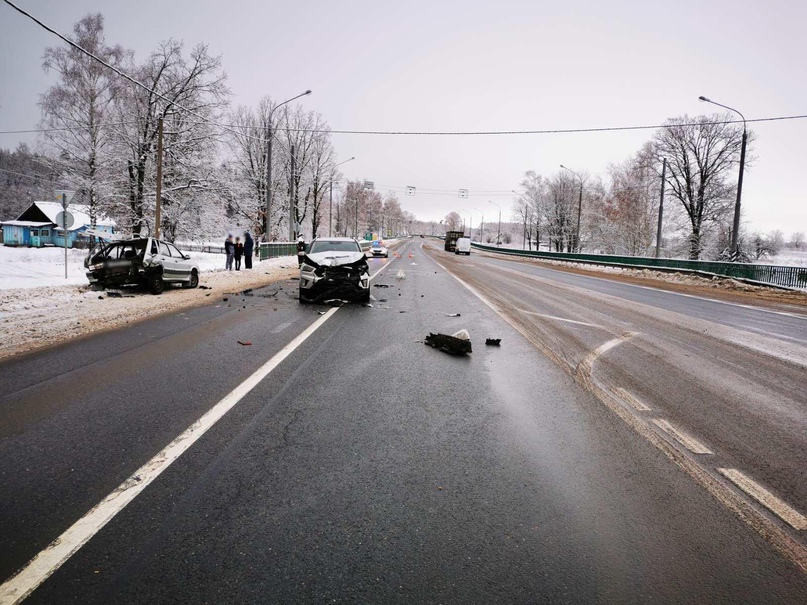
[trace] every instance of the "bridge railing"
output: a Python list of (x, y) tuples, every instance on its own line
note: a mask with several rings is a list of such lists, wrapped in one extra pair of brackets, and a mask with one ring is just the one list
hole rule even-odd
[(530, 257), (562, 261), (644, 269), (676, 270), (717, 275), (748, 281), (791, 288), (807, 289), (807, 267), (769, 265), (711, 261), (702, 261), (662, 258), (597, 254), (552, 252), (504, 248), (473, 242), (474, 249), (517, 256)]

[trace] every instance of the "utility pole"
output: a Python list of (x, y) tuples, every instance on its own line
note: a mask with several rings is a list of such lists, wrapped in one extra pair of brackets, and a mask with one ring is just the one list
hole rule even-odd
[(662, 238), (663, 210), (664, 198), (665, 194), (666, 176), (667, 162), (665, 157), (663, 160), (663, 166), (661, 180), (661, 185), (659, 205), (657, 233), (655, 253), (655, 258), (659, 258)]
[(289, 202), (290, 206), (289, 211), (289, 241), (295, 241), (296, 237), (295, 231), (296, 197), (296, 168), (295, 147), (293, 143), (290, 148), (291, 154), (291, 160), (290, 173), (291, 177), (290, 182), (290, 189)]
[(745, 119), (743, 119), (744, 126), (743, 130), (738, 181), (733, 225), (732, 240), (731, 244), (732, 252), (732, 260), (736, 262), (739, 258), (740, 251), (739, 248), (738, 236), (740, 227), (740, 216), (743, 179), (747, 139), (747, 132)]
[(330, 182), (329, 189), (329, 237), (332, 237), (333, 211), (333, 177)]
[(747, 139), (747, 124), (744, 115), (739, 111), (731, 107), (716, 102), (704, 96), (700, 96), (699, 100), (716, 105), (739, 115), (743, 122), (743, 133), (742, 138), (738, 181), (734, 215), (733, 222), (733, 228), (731, 240), (731, 260), (736, 261), (739, 257), (740, 252), (738, 238), (740, 223), (741, 200), (745, 160)]
[(264, 241), (271, 241), (271, 215), (272, 193), (272, 142), (273, 138), (272, 121), (273, 110), (269, 112), (267, 132), (267, 174), (266, 197), (266, 206), (264, 218)]
[(156, 200), (155, 223), (155, 238), (160, 239), (161, 211), (161, 200), (162, 178), (163, 146), (163, 116), (158, 117), (158, 137), (156, 187)]

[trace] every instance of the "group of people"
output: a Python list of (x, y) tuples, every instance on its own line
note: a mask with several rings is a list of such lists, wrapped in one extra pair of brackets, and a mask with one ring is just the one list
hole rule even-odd
[(235, 264), (235, 271), (241, 270), (241, 259), (244, 258), (244, 263), (245, 269), (252, 269), (252, 258), (254, 246), (254, 241), (249, 232), (245, 232), (243, 243), (240, 237), (236, 237), (234, 241), (232, 235), (228, 235), (225, 241), (224, 247), (226, 256), (226, 270), (233, 270), (233, 264)]

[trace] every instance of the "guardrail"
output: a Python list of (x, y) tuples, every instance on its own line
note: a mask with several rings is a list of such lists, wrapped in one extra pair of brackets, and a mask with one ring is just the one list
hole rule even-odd
[(177, 246), (183, 251), (194, 252), (213, 253), (224, 254), (225, 252), (223, 246), (212, 245), (196, 244), (178, 244)]
[(473, 247), (477, 249), (497, 253), (562, 261), (643, 269), (675, 270), (724, 276), (746, 281), (789, 288), (807, 289), (807, 268), (792, 266), (779, 266), (713, 261), (699, 261), (678, 259), (574, 253), (549, 252), (502, 248), (473, 242)]
[(296, 242), (260, 242), (258, 250), (259, 256), (259, 260), (264, 260), (284, 256), (296, 256), (297, 252), (296, 247)]

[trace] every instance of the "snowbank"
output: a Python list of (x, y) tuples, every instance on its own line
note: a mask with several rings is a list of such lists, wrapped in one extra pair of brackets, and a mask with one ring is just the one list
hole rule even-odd
[[(79, 249), (68, 249), (68, 279), (64, 274), (64, 249), (55, 247), (37, 248), (27, 248), (9, 247), (0, 245), (0, 290), (70, 285), (88, 285), (83, 263), (88, 251)], [(188, 252), (192, 259), (198, 263), (202, 272), (225, 271), (225, 258), (224, 254), (194, 252)]]
[[(210, 301), (210, 297), (262, 286), (281, 279), (287, 279), (299, 273), (296, 257), (282, 257), (254, 263), (252, 270), (232, 271), (217, 270), (202, 272), (199, 289), (167, 288), (162, 295), (153, 296), (145, 292), (134, 290), (131, 297), (113, 298), (102, 292), (91, 291), (84, 275), (80, 259), (77, 264), (82, 268), (80, 285), (65, 285), (63, 272), (59, 283), (59, 278), (43, 276), (42, 281), (51, 280), (60, 285), (34, 286), (29, 282), (23, 287), (0, 289), (0, 331), (4, 336), (0, 343), (0, 359), (94, 332), (123, 326), (147, 317), (203, 304)], [(32, 252), (26, 249), (14, 249), (13, 255), (4, 250), (3, 259), (22, 258), (17, 253)], [(17, 264), (30, 271), (31, 261), (21, 261)], [(6, 260), (1, 266), (14, 267), (14, 261)], [(223, 255), (211, 254), (218, 261), (223, 261)], [(68, 256), (68, 269), (75, 265)], [(45, 249), (46, 256), (52, 251)]]

